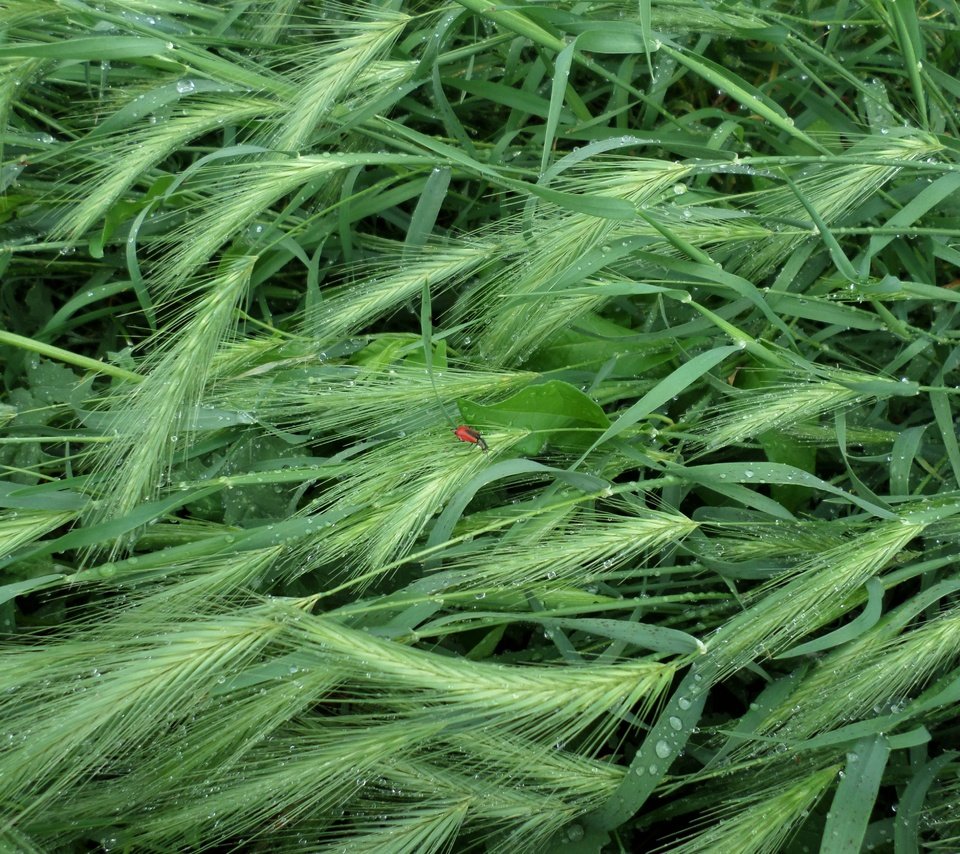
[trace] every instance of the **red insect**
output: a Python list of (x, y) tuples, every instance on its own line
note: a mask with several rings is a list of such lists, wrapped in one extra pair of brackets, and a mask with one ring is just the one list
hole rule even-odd
[(464, 425), (460, 425), (453, 430), (455, 437), (461, 441), (476, 444), (484, 453), (489, 450), (488, 445), (478, 431), (471, 427)]

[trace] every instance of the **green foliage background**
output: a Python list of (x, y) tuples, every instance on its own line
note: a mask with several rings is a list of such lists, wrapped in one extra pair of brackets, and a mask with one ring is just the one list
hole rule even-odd
[[(0, 843), (9, 851), (439, 851), (911, 852), (960, 849), (960, 573), (960, 458), (955, 419), (960, 357), (958, 94), (960, 8), (954, 0), (775, 3), (714, 0), (539, 2), (6, 0), (0, 8), (0, 348), (3, 378), (0, 429)], [(490, 450), (455, 440), (458, 423), (479, 429)]]

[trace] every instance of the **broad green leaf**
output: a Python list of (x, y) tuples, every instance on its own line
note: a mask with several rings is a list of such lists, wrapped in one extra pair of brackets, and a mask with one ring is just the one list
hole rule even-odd
[(621, 620), (593, 618), (527, 617), (531, 620), (546, 626), (554, 626), (618, 640), (640, 647), (657, 651), (684, 654), (705, 652), (705, 648), (699, 640), (684, 632), (660, 626)]
[(897, 814), (894, 820), (894, 846), (895, 854), (918, 854), (919, 850), (921, 816), (925, 798), (930, 787), (943, 769), (956, 760), (958, 754), (954, 750), (942, 754), (926, 763), (914, 773), (899, 799)]
[(872, 578), (867, 583), (868, 602), (862, 613), (843, 627), (811, 641), (799, 645), (776, 656), (777, 659), (791, 658), (825, 650), (856, 639), (875, 625), (882, 615), (883, 582), (876, 578)]
[(613, 830), (635, 814), (667, 774), (673, 762), (682, 751), (700, 720), (709, 692), (711, 671), (694, 665), (679, 684), (675, 691), (646, 735), (617, 790), (601, 808), (586, 818), (585, 823), (590, 830)]
[(61, 573), (55, 573), (32, 578), (20, 581), (0, 585), (0, 603), (7, 602), (15, 597), (48, 587), (53, 586), (66, 577)]
[(578, 466), (595, 448), (628, 429), (683, 390), (730, 355), (740, 350), (739, 346), (725, 346), (698, 355), (674, 371), (617, 418), (611, 426), (602, 434), (580, 458), (574, 466)]
[[(883, 519), (898, 519), (897, 515), (886, 509), (842, 490), (808, 472), (784, 464), (759, 462), (755, 463), (740, 463), (718, 464), (684, 467), (685, 476), (695, 479), (699, 483), (713, 487), (726, 485), (723, 483), (772, 483), (813, 488), (838, 496)], [(674, 470), (674, 466), (668, 465), (667, 470)]]
[(844, 854), (861, 849), (863, 837), (875, 803), (891, 748), (883, 735), (877, 735), (857, 742), (848, 754), (844, 777), (840, 781), (833, 799), (823, 832), (820, 849), (821, 854)]
[(499, 479), (530, 473), (550, 475), (584, 492), (600, 492), (609, 489), (609, 484), (600, 478), (590, 475), (558, 469), (529, 460), (515, 459), (496, 463), (474, 478), (461, 489), (444, 509), (434, 525), (427, 543), (428, 547), (439, 545), (449, 539), (456, 523), (466, 507), (480, 488)]
[(71, 39), (67, 41), (44, 43), (24, 43), (0, 46), (0, 57), (38, 57), (59, 60), (94, 60), (98, 62), (106, 60), (121, 60), (160, 56), (168, 53), (173, 46), (159, 39), (128, 36), (111, 35)]
[(405, 248), (412, 249), (423, 246), (432, 232), (439, 212), (445, 199), (451, 176), (450, 168), (435, 168), (430, 174), (416, 207), (405, 240)]
[(660, 49), (712, 85), (720, 88), (735, 100), (757, 113), (776, 127), (809, 146), (813, 150), (825, 154), (830, 152), (798, 129), (782, 108), (763, 93), (748, 83), (732, 71), (702, 57), (696, 57), (683, 50), (677, 50), (663, 42)]
[(575, 447), (584, 445), (598, 432), (608, 426), (609, 421), (600, 406), (588, 396), (568, 383), (554, 380), (523, 389), (504, 401), (487, 406), (464, 400), (459, 401), (459, 408), (466, 423), (479, 428), (497, 426), (528, 430), (531, 436), (520, 441), (516, 446), (521, 453), (536, 454), (548, 443)]

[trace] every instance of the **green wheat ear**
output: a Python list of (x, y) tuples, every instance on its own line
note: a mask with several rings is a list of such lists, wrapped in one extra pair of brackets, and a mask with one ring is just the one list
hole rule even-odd
[(97, 514), (100, 518), (122, 517), (139, 504), (156, 496), (167, 481), (170, 466), (190, 440), (195, 412), (203, 396), (215, 354), (237, 324), (237, 307), (245, 297), (256, 258), (239, 256), (224, 263), (221, 270), (197, 289), (197, 295), (156, 339), (151, 353), (141, 364), (144, 381), (120, 393), (119, 398), (106, 400), (106, 417), (113, 440), (102, 453), (96, 471), (102, 475), (104, 486)]

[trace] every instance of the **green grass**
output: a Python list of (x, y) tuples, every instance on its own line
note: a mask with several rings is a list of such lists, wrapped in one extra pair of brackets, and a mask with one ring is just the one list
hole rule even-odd
[[(0, 365), (0, 848), (13, 851), (708, 852), (956, 851), (960, 844), (960, 573), (960, 458), (956, 422), (960, 344), (959, 8), (953, 0), (820, 3), (665, 2), (255, 2), (9, 0), (0, 13)], [(477, 428), (490, 449), (456, 441), (457, 424)]]

